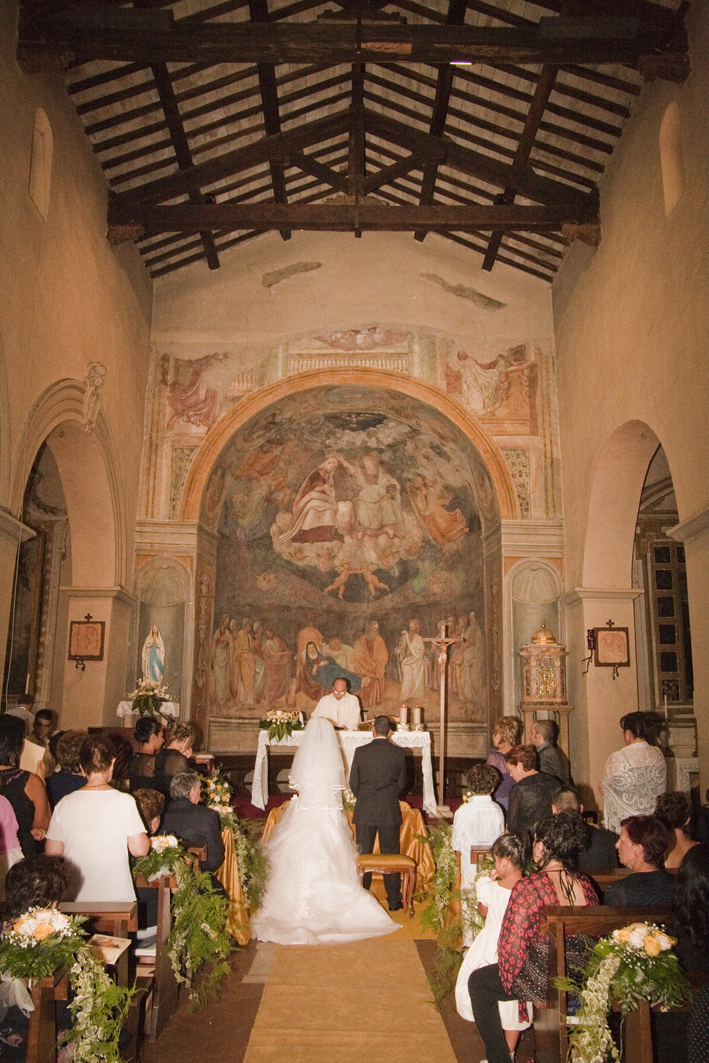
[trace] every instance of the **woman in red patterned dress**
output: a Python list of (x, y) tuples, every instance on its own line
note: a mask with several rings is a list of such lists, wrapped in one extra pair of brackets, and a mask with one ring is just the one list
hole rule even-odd
[[(489, 1063), (508, 1063), (512, 1057), (506, 1042), (497, 1005), (499, 1001), (519, 999), (520, 1019), (526, 1018), (526, 999), (541, 1003), (545, 1002), (548, 962), (548, 941), (539, 934), (540, 909), (547, 906), (574, 906), (595, 905), (599, 903), (594, 887), (586, 876), (575, 871), (578, 855), (586, 844), (586, 830), (581, 816), (574, 812), (562, 812), (543, 821), (537, 827), (532, 855), (540, 870), (514, 885), (502, 924), (498, 942), (498, 963), (472, 972), (468, 984), (475, 1021), (484, 1042)], [(584, 964), (586, 947), (584, 939), (571, 938), (567, 943), (567, 963), (572, 967)]]

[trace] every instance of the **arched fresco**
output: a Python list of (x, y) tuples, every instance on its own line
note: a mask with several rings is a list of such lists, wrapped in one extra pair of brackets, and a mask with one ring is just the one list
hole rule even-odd
[(255, 718), (274, 706), (310, 709), (339, 672), (347, 676), (369, 714), (394, 708), (402, 700), (423, 705), (427, 721), (436, 719), (440, 694), (431, 646), (421, 638), (435, 633), (442, 618), (460, 639), (450, 653), (448, 701), (452, 719), (484, 725), (488, 714), (486, 608), (482, 537), (499, 523), (496, 494), (485, 464), (469, 439), (441, 413), (413, 398), (384, 388), (333, 385), (290, 396), (255, 415), (234, 434), (218, 456), (203, 495), (200, 524), (217, 535), (213, 590), (213, 618), (209, 631), (198, 631), (197, 700), (206, 699), (211, 718)]

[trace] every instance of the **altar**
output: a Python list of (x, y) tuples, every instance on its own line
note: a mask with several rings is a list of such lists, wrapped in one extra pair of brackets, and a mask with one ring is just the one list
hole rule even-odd
[[(435, 817), (437, 810), (433, 779), (431, 756), (431, 737), (428, 731), (394, 731), (391, 736), (391, 740), (400, 747), (407, 749), (421, 750), (423, 785), (423, 809)], [(281, 740), (269, 741), (267, 730), (263, 729), (259, 733), (251, 800), (253, 805), (264, 810), (268, 800), (268, 769), (267, 758), (269, 745), (275, 748), (299, 747), (305, 734), (305, 730), (294, 731), (292, 735)], [(351, 731), (344, 730), (336, 732), (342, 751), (348, 778), (355, 749), (372, 741), (371, 731)]]

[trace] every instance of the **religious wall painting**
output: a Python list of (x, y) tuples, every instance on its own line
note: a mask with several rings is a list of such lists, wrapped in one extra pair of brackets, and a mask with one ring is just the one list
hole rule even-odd
[[(215, 470), (225, 496), (220, 514), (214, 621), (210, 649), (210, 714), (214, 716), (256, 716), (275, 702), (309, 709), (332, 681), (333, 669), (343, 670), (369, 712), (398, 705), (401, 692), (421, 699), (429, 719), (437, 718), (437, 675), (430, 643), (421, 654), (422, 636), (435, 634), (442, 618), (467, 641), (449, 675), (452, 718), (485, 720), (484, 605), (481, 552), (481, 521), (474, 484), (476, 454), (468, 441), (445, 445), (430, 433), (381, 411), (327, 410), (329, 395), (321, 395), (304, 418), (271, 419), (264, 439), (262, 414), (225, 448)], [(202, 513), (210, 506), (208, 485)]]
[(447, 392), (455, 396), (488, 427), (493, 435), (535, 435), (538, 431), (537, 404), (538, 363), (532, 345), (521, 344), (494, 354), (473, 353), (451, 341), (440, 340), (438, 346), (441, 383)]
[(206, 377), (209, 370), (215, 365), (226, 360), (231, 356), (225, 352), (214, 352), (191, 360), (172, 358), (172, 379), (167, 388), (167, 401), (170, 411), (166, 430), (170, 431), (181, 425), (186, 425), (206, 431), (215, 424), (221, 412), (220, 389)]

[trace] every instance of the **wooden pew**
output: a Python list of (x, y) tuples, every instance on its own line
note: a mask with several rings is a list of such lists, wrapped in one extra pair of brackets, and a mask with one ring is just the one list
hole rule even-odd
[(171, 926), (170, 913), (171, 892), (177, 890), (176, 876), (164, 875), (149, 881), (138, 875), (135, 884), (140, 887), (158, 889), (156, 954), (152, 974), (142, 973), (139, 964), (137, 970), (137, 983), (150, 993), (146, 1017), (145, 1030), (148, 1041), (154, 1043), (167, 1022), (177, 1009), (179, 998), (179, 986), (175, 977), (166, 948)]
[(48, 976), (35, 983), (29, 991), (35, 1008), (30, 1013), (26, 1052), (26, 1063), (55, 1063), (57, 1052), (57, 1034), (55, 1008), (55, 1001), (68, 999), (68, 970), (66, 966), (61, 966)]
[[(586, 935), (600, 938), (635, 921), (666, 923), (670, 920), (669, 908), (632, 906), (614, 907), (603, 906), (563, 907), (543, 907), (540, 912), (540, 933), (549, 938), (549, 964), (546, 1007), (535, 1008), (534, 1025), (537, 1063), (565, 1063), (568, 1052), (568, 1031), (566, 1021), (567, 995), (565, 991), (556, 989), (552, 983), (557, 976), (566, 977), (565, 939), (571, 936)], [(653, 1063), (650, 1009), (646, 1002), (636, 1010), (628, 1013), (626, 1020), (625, 1063)]]

